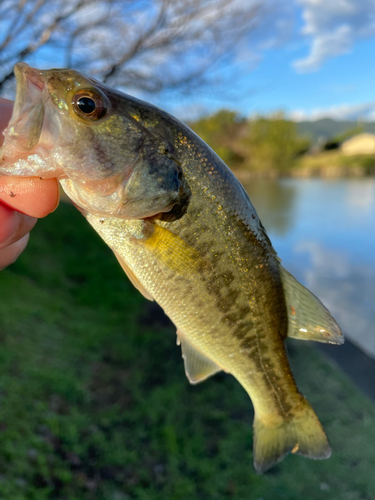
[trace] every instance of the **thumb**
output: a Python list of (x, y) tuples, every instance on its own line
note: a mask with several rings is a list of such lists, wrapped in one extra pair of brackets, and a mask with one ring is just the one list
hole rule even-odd
[(38, 177), (29, 177), (31, 178), (0, 176), (0, 201), (6, 205), (18, 211), (33, 217), (39, 218), (44, 217), (57, 208), (59, 201), (59, 189), (57, 179), (41, 179)]

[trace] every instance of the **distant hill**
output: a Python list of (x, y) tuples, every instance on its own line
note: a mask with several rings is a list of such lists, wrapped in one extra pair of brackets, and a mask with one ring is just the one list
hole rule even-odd
[(309, 136), (313, 143), (317, 143), (320, 137), (327, 139), (331, 138), (344, 132), (358, 127), (362, 127), (364, 132), (375, 133), (375, 122), (340, 121), (333, 120), (333, 119), (326, 118), (321, 120), (296, 122), (297, 130), (299, 134)]

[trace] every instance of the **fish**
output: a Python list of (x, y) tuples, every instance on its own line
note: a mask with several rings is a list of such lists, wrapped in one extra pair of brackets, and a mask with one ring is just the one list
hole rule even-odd
[(312, 407), (298, 389), (288, 361), (285, 345), (286, 337), (342, 345), (343, 338), (340, 328), (324, 305), (283, 267), (246, 191), (223, 161), (189, 128), (175, 117), (153, 105), (121, 92), (73, 69), (40, 70), (19, 62), (15, 67), (17, 86), (13, 116), (4, 134), (5, 138), (0, 157), (0, 175), (58, 178), (67, 195), (112, 250), (130, 281), (147, 299), (156, 301), (174, 323), (187, 377), (191, 384), (198, 384), (221, 370), (230, 374), (246, 389), (254, 407), (253, 440), (253, 460), (258, 474), (267, 470), (289, 453), (296, 453), (312, 459), (327, 459), (331, 453), (329, 442), (321, 424)]

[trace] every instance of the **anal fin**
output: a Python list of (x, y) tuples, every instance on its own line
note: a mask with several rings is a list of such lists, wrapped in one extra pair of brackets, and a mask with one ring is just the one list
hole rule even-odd
[(287, 271), (280, 265), (279, 266), (281, 279), (282, 281), (288, 313), (288, 331), (287, 335), (292, 338), (315, 341), (334, 344), (342, 344), (344, 339), (339, 326), (324, 305), (307, 289), (302, 285)]
[(114, 253), (122, 268), (135, 288), (137, 288), (140, 293), (147, 299), (152, 301), (154, 300), (152, 296), (144, 287), (140, 282), (136, 276), (123, 259), (117, 252), (113, 250)]
[(220, 371), (222, 368), (196, 348), (191, 344), (181, 332), (177, 329), (177, 343), (181, 345), (182, 355), (184, 362), (186, 376), (191, 384), (196, 384), (205, 380), (209, 377)]

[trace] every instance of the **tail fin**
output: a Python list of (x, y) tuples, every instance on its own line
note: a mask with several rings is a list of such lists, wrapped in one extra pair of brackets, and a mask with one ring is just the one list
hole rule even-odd
[(297, 453), (312, 459), (325, 459), (330, 457), (331, 453), (331, 449), (324, 431), (315, 413), (307, 401), (304, 398), (302, 401), (303, 407), (302, 411), (286, 420), (281, 425), (267, 425), (266, 421), (256, 416), (254, 422), (254, 466), (256, 471), (260, 473), (265, 471), (281, 460), (288, 452)]

